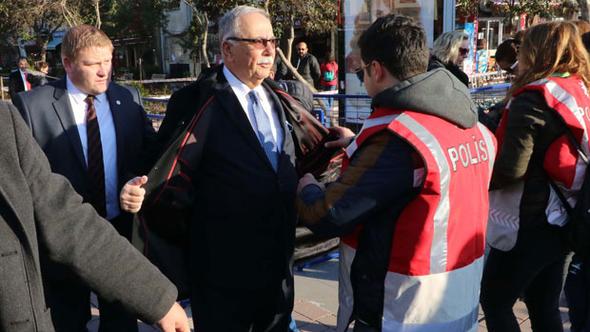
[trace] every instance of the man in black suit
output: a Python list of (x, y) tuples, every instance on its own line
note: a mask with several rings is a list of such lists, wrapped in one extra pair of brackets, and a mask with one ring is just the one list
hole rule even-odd
[[(219, 21), (219, 34), (224, 65), (203, 75), (197, 82), (178, 91), (171, 97), (165, 119), (158, 134), (163, 142), (176, 136), (172, 133), (186, 125), (198, 109), (197, 139), (186, 147), (196, 153), (189, 158), (177, 161), (186, 165), (186, 173), (181, 176), (192, 183), (194, 191), (191, 216), (187, 232), (191, 287), (191, 302), (196, 330), (205, 332), (230, 331), (287, 331), (293, 306), (293, 285), (292, 262), (296, 221), (294, 201), (298, 177), (295, 167), (295, 144), (279, 94), (266, 80), (273, 65), (276, 41), (268, 14), (261, 9), (245, 6), (239, 6), (225, 14)], [(137, 187), (137, 192), (130, 191), (120, 198), (133, 213), (139, 210), (143, 196), (142, 188)]]
[(29, 80), (29, 75), (27, 71), (28, 67), (28, 62), (26, 57), (20, 57), (18, 61), (18, 68), (14, 71), (9, 74), (9, 91), (11, 98), (13, 101), (17, 93), (30, 90), (32, 87), (31, 83)]
[[(66, 78), (17, 95), (14, 103), (32, 131), (34, 137), (47, 156), (54, 172), (64, 175), (71, 183), (76, 191), (88, 202), (124, 236), (129, 239), (131, 234), (131, 215), (121, 210), (119, 202), (119, 194), (126, 182), (140, 171), (140, 153), (153, 137), (154, 133), (150, 123), (146, 118), (137, 90), (126, 88), (111, 82), (112, 57), (113, 47), (108, 37), (101, 31), (91, 26), (81, 25), (70, 29), (63, 38), (61, 53)], [(89, 289), (76, 281), (70, 272), (55, 264), (44, 264), (44, 271), (48, 303), (52, 311), (52, 317), (58, 331), (86, 331), (85, 326), (90, 317)], [(99, 299), (101, 318), (100, 331), (137, 331), (136, 317), (126, 312), (120, 304)]]

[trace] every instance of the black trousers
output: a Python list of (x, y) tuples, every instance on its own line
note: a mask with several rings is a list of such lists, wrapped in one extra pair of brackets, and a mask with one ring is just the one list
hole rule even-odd
[[(90, 306), (90, 289), (61, 267), (58, 267), (59, 271), (53, 275), (51, 267), (46, 278), (44, 278), (45, 294), (47, 305), (51, 310), (51, 315), (53, 323), (57, 332), (87, 332), (86, 326), (91, 317)], [(98, 297), (100, 316), (99, 332), (138, 332), (137, 317), (129, 313), (118, 303), (111, 303), (99, 297)], [(131, 224), (128, 220), (118, 217), (110, 221), (120, 234), (129, 238), (130, 233), (131, 227), (125, 224)]]
[(572, 332), (586, 332), (590, 331), (590, 258), (583, 259), (576, 254), (573, 258), (568, 271), (564, 291), (568, 304), (571, 327)]
[(562, 286), (564, 264), (566, 253), (563, 243), (561, 229), (547, 224), (531, 229), (521, 230), (516, 244), (512, 251), (507, 252), (491, 249), (484, 268), (480, 301), (485, 315), (487, 330), (493, 332), (506, 332), (521, 331), (513, 311), (513, 305), (520, 296), (524, 295), (524, 301), (528, 309), (533, 331), (559, 332), (563, 330), (559, 309), (559, 298)]
[(265, 288), (256, 290), (246, 290), (226, 288), (204, 283), (193, 284), (191, 300), (191, 306), (195, 331), (202, 332), (218, 332), (222, 331), (241, 332), (288, 332), (293, 304), (292, 285), (286, 285), (292, 281), (276, 281)]

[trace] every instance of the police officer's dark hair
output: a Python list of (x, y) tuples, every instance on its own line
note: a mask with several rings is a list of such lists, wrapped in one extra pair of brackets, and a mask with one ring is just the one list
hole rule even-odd
[(387, 70), (399, 80), (404, 80), (427, 71), (429, 56), (429, 50), (426, 44), (426, 37), (425, 32), (421, 25), (411, 18), (403, 15), (391, 14), (379, 18), (362, 34), (358, 42), (363, 62), (367, 64), (374, 60), (382, 63)]

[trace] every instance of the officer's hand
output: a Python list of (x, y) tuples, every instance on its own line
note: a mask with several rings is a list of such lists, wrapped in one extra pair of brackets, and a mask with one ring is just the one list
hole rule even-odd
[(188, 319), (183, 309), (178, 303), (174, 303), (168, 312), (157, 324), (163, 332), (190, 332), (190, 328), (189, 326)]
[(325, 190), (325, 186), (321, 183), (317, 181), (313, 175), (309, 173), (306, 173), (299, 181), (297, 189), (297, 193), (299, 194), (307, 185), (315, 185), (319, 187), (323, 190)]
[(351, 143), (355, 136), (354, 132), (348, 128), (338, 126), (330, 127), (330, 131), (334, 132), (338, 138), (335, 140), (324, 143), (326, 148), (345, 148)]
[(148, 176), (139, 176), (141, 177), (136, 177), (127, 182), (122, 189), (120, 195), (120, 206), (122, 210), (132, 213), (137, 213), (141, 208), (144, 199), (145, 193), (145, 189), (141, 187), (146, 184), (148, 180)]

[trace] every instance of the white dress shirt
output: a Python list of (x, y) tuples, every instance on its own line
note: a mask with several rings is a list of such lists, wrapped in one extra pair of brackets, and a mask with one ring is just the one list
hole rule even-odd
[(26, 72), (19, 69), (18, 71), (19, 71), (21, 78), (23, 82), (24, 87), (24, 91), (29, 91), (29, 84), (26, 78)]
[(272, 112), (272, 107), (270, 101), (270, 97), (261, 84), (253, 89), (252, 89), (242, 82), (225, 66), (223, 68), (223, 73), (240, 103), (244, 112), (248, 118), (252, 127), (254, 128), (254, 124), (255, 119), (251, 119), (248, 111), (250, 106), (250, 101), (247, 96), (250, 91), (255, 90), (260, 99), (260, 103), (264, 111), (271, 120), (271, 132), (279, 150), (282, 151), (283, 135), (282, 127), (279, 116), (277, 112)]
[[(105, 179), (105, 194), (107, 219), (112, 219), (120, 215), (118, 185), (117, 152), (116, 135), (115, 128), (109, 103), (105, 92), (99, 95), (95, 96), (94, 103), (100, 132), (103, 156), (103, 163)], [(81, 143), (86, 165), (88, 162), (88, 148), (86, 124), (86, 114), (88, 106), (85, 101), (88, 95), (81, 91), (67, 77), (67, 87), (68, 95)]]

